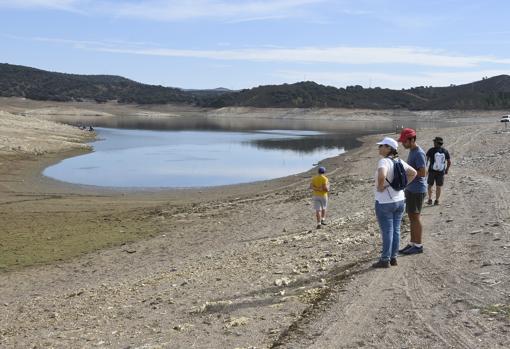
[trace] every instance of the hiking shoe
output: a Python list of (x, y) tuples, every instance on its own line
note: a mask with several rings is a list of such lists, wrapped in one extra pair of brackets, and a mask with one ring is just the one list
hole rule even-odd
[(327, 225), (327, 224), (323, 219), (321, 222), (321, 225)]
[(439, 205), (439, 201), (437, 200), (435, 200), (434, 203), (435, 206)]
[(413, 247), (413, 245), (408, 244), (408, 245), (398, 251), (399, 253), (403, 253), (409, 249)]
[(372, 264), (372, 267), (375, 268), (389, 268), (390, 266), (390, 261), (386, 261), (380, 260), (377, 262)]
[(402, 252), (402, 254), (407, 255), (418, 254), (423, 253), (423, 245), (422, 247), (412, 246), (412, 247)]
[(432, 203), (432, 199), (428, 199), (427, 203), (428, 205), (432, 205), (433, 201)]
[(398, 265), (397, 260), (396, 258), (391, 258), (390, 261), (390, 265), (392, 266), (396, 266)]
[(316, 227), (316, 229), (321, 229), (321, 224), (318, 224)]

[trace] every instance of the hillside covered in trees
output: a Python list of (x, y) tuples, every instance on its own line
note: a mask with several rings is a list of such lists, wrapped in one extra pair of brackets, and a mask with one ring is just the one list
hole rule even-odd
[(94, 100), (98, 102), (105, 102), (114, 99), (120, 103), (157, 104), (176, 103), (184, 103), (191, 104), (195, 102), (192, 94), (184, 92), (180, 89), (143, 84), (119, 76), (103, 75), (79, 75), (50, 72), (28, 67), (6, 64), (0, 64), (0, 96), (8, 97), (13, 96), (39, 100), (68, 101)]
[(402, 108), (414, 110), (457, 109), (510, 109), (510, 75), (501, 75), (458, 86), (438, 87), (417, 87), (409, 89), (396, 90), (379, 88), (364, 88), (358, 85), (341, 88), (321, 85), (314, 82), (302, 82), (291, 84), (269, 85), (236, 91), (224, 89), (202, 90), (185, 90), (177, 88), (149, 85), (136, 82), (119, 76), (103, 75), (79, 75), (50, 72), (28, 67), (0, 63), (0, 97), (22, 97), (38, 100), (71, 101), (94, 100), (99, 103), (109, 101), (121, 103), (152, 104), (185, 104), (215, 108), (231, 106), (291, 108), (355, 108), (388, 109)]
[(510, 109), (510, 77), (506, 74), (463, 85), (444, 87), (419, 87), (408, 89), (396, 90), (377, 88), (364, 88), (360, 86), (349, 86), (345, 88), (337, 88), (318, 84), (314, 82), (303, 82), (291, 84), (261, 86), (236, 92), (226, 93), (214, 98), (210, 98), (206, 101), (210, 107), (237, 106), (266, 107), (293, 107), (316, 108), (332, 107), (353, 108), (387, 109), (402, 108), (414, 110), (465, 109)]

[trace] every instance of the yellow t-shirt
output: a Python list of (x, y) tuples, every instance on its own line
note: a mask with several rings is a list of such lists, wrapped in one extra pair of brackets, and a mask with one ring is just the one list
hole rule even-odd
[(324, 186), (328, 187), (327, 186), (329, 181), (327, 177), (321, 174), (314, 176), (311, 181), (313, 191), (313, 195), (327, 197), (327, 191), (319, 190), (314, 189), (316, 188), (321, 188)]

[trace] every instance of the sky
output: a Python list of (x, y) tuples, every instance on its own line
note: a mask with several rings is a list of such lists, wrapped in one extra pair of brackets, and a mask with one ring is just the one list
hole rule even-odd
[(193, 89), (218, 88), (241, 89), (262, 85), (311, 81), (337, 87), (356, 85), (397, 89), (418, 86), (443, 86), (466, 83), (495, 75), (510, 74), (510, 1), (500, 0), (249, 0), (242, 1), (222, 0), (0, 0), (0, 63), (19, 64), (52, 71), (80, 74), (106, 74), (119, 75), (144, 83)]

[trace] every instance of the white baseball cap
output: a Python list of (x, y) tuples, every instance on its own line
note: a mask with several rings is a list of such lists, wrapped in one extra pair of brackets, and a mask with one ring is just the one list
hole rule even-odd
[(396, 150), (397, 150), (398, 146), (398, 145), (397, 141), (390, 137), (384, 137), (384, 139), (376, 144), (379, 145), (387, 145)]

